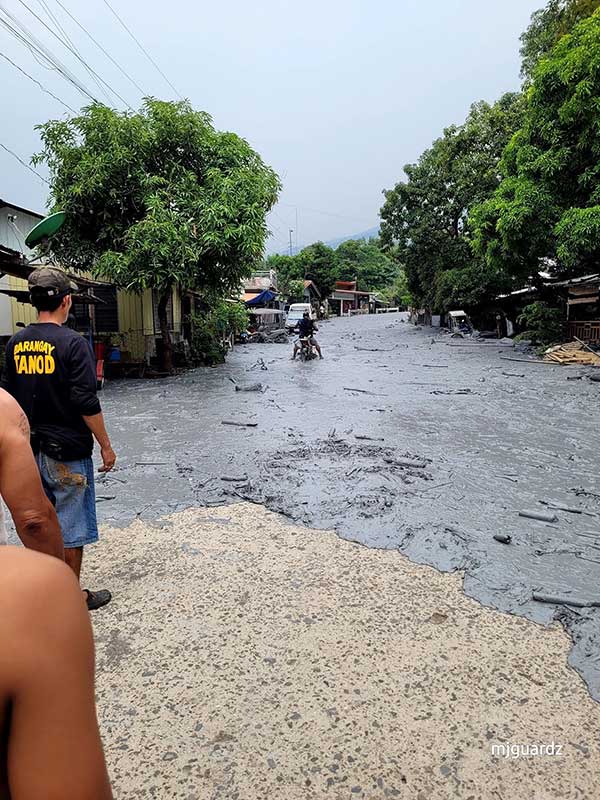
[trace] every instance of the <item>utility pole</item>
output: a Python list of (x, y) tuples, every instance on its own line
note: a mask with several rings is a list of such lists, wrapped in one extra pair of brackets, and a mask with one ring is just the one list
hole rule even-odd
[(289, 255), (293, 257), (293, 243), (292, 236), (294, 232), (294, 230), (293, 229), (289, 229)]

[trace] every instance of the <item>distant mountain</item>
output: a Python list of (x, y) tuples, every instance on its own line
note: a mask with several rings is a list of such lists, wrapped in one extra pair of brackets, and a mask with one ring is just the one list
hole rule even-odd
[[(367, 240), (379, 236), (379, 226), (377, 226), (362, 232), (349, 235), (324, 242), (328, 246), (334, 249), (344, 242), (351, 240)], [(297, 248), (295, 247), (292, 248), (292, 254), (296, 255), (307, 245), (303, 245)], [(289, 248), (278, 250), (278, 254), (289, 255)]]
[(379, 235), (379, 226), (377, 226), (360, 233), (349, 235), (325, 242), (325, 244), (334, 249), (344, 242), (351, 240), (366, 240), (380, 236)]

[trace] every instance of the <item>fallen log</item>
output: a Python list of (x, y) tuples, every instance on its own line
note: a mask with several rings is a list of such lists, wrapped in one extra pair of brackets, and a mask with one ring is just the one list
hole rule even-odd
[(534, 592), (532, 595), (532, 599), (538, 602), (550, 604), (567, 605), (583, 608), (590, 607), (600, 607), (600, 601), (588, 601), (581, 599), (556, 596)]
[(387, 397), (387, 395), (378, 394), (370, 391), (357, 388), (349, 387), (344, 387), (342, 388), (346, 391), (355, 392), (369, 395), (379, 397)]
[(524, 511), (519, 511), (519, 516), (521, 517), (528, 518), (543, 522), (553, 523), (558, 521), (558, 517), (554, 514), (549, 514), (533, 510), (533, 511), (526, 510)]
[(552, 362), (545, 361), (538, 359), (532, 359), (522, 358), (507, 356), (500, 356), (500, 359), (524, 363), (546, 365), (556, 363)]
[(427, 463), (424, 461), (419, 461), (410, 459), (402, 458), (397, 459), (391, 458), (384, 458), (385, 463), (389, 464), (392, 466), (397, 466), (410, 468), (411, 467), (419, 469), (423, 469), (427, 467)]
[(234, 421), (225, 420), (220, 423), (226, 425), (232, 426), (243, 427), (256, 428), (258, 425), (258, 423), (246, 423)]

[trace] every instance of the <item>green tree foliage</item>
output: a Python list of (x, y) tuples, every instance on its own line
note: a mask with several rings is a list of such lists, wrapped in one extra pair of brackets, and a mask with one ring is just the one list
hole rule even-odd
[(243, 304), (220, 300), (209, 310), (200, 314), (192, 314), (191, 319), (191, 330), (190, 355), (192, 364), (196, 366), (201, 365), (211, 366), (224, 361), (229, 347), (228, 342), (230, 335), (235, 335), (247, 329), (249, 322), (249, 315)]
[(235, 134), (216, 131), (208, 114), (194, 111), (188, 102), (168, 102), (146, 99), (139, 113), (120, 113), (97, 103), (85, 109), (81, 115), (65, 121), (51, 121), (39, 127), (44, 149), (33, 160), (49, 165), (53, 208), (67, 211), (67, 222), (52, 241), (53, 254), (68, 268), (91, 269), (95, 275), (112, 280), (118, 287), (139, 293), (148, 288), (157, 290), (166, 369), (171, 370), (171, 343), (167, 320), (167, 304), (174, 285), (200, 290), (208, 296), (219, 297), (236, 290), (260, 259), (268, 232), (265, 216), (276, 201), (280, 185), (277, 176), (245, 141)]
[(504, 178), (496, 193), (476, 211), (475, 218), (475, 244), (478, 252), (486, 257), (489, 269), (501, 269), (523, 280), (537, 277), (541, 266), (565, 277), (596, 271), (600, 253), (600, 131), (598, 124), (600, 100), (600, 11), (576, 26), (572, 33), (564, 35), (534, 70), (523, 125), (506, 149), (501, 166)]
[(493, 106), (481, 101), (473, 105), (464, 125), (447, 127), (442, 136), (421, 157), (418, 162), (404, 167), (407, 179), (398, 183), (394, 189), (385, 192), (385, 203), (381, 211), (381, 235), (384, 246), (397, 248), (397, 257), (405, 268), (409, 292), (416, 304), (444, 312), (457, 305), (473, 308), (483, 303), (504, 287), (503, 276), (490, 268), (484, 268), (482, 258), (473, 254), (471, 244), (471, 210), (494, 192), (499, 182), (498, 165), (505, 146), (519, 126), (522, 118), (523, 100), (520, 94), (506, 94)]
[(413, 303), (412, 298), (408, 289), (408, 285), (406, 275), (404, 271), (400, 269), (397, 274), (392, 284), (379, 291), (378, 294), (381, 299), (393, 307), (399, 307), (405, 309), (410, 307)]
[(302, 271), (298, 276), (314, 282), (323, 297), (329, 295), (333, 289), (338, 275), (336, 254), (334, 250), (322, 242), (317, 242), (305, 248), (296, 256)]
[(369, 291), (381, 290), (392, 286), (399, 273), (398, 263), (382, 251), (379, 241), (374, 239), (369, 241), (361, 240), (349, 240), (340, 244), (336, 250), (337, 274), (339, 280), (357, 280), (360, 288)]
[(367, 240), (349, 240), (341, 244), (334, 250), (321, 242), (313, 243), (294, 256), (284, 255), (272, 255), (266, 259), (265, 268), (277, 271), (279, 292), (289, 297), (297, 298), (299, 283), (305, 279), (313, 280), (324, 298), (333, 291), (336, 280), (357, 280), (359, 288), (366, 291), (380, 290), (391, 286), (399, 274), (400, 269), (396, 260), (388, 253), (384, 253), (378, 239)]
[(548, 54), (561, 37), (572, 30), (577, 23), (590, 16), (600, 7), (600, 0), (550, 0), (544, 8), (535, 12), (532, 16), (530, 25), (521, 37), (522, 74), (527, 80), (531, 79), (535, 68), (541, 59)]
[(550, 306), (545, 302), (539, 301), (526, 306), (517, 321), (525, 330), (519, 335), (520, 339), (530, 340), (535, 344), (546, 346), (560, 341), (564, 332), (563, 314), (560, 310)]

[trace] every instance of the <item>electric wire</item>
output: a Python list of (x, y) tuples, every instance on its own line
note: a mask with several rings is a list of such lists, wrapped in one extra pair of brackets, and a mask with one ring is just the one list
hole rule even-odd
[(16, 153), (1, 142), (0, 143), (0, 147), (12, 156), (23, 166), (35, 175), (41, 180), (48, 185), (51, 183), (22, 159)]
[(128, 73), (93, 36), (74, 16), (63, 4), (60, 0), (56, 0), (57, 3), (75, 24), (83, 31), (102, 52), (119, 70), (132, 84), (140, 93), (143, 97), (147, 94), (140, 86)]
[(152, 57), (118, 14), (108, 1), (109, 0), (103, 0), (104, 3), (109, 9), (125, 30), (152, 64), (166, 82), (173, 90), (181, 100), (183, 98), (176, 88), (167, 77)]
[(10, 64), (34, 83), (44, 92), (60, 103), (66, 108), (76, 115), (77, 111), (44, 86), (40, 81), (30, 75), (7, 56), (4, 53), (0, 52), (0, 57), (4, 58)]
[(50, 28), (42, 18), (32, 10), (24, 0), (17, 0), (21, 5), (28, 10), (30, 14), (60, 42), (79, 60), (84, 67), (100, 80), (103, 85), (107, 88), (126, 106), (133, 111), (133, 109), (127, 101), (115, 90), (91, 67), (87, 63), (79, 54), (76, 49), (70, 46), (51, 28)]

